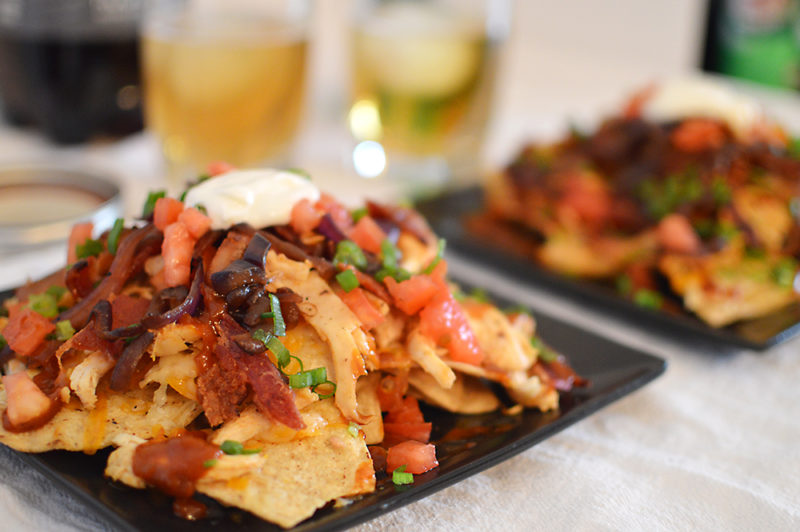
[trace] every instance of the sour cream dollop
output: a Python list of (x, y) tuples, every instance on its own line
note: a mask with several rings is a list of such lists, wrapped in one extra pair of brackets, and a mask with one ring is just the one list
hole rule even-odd
[(313, 203), (320, 198), (320, 190), (307, 179), (293, 172), (271, 169), (256, 169), (252, 170), (235, 170), (209, 179), (190, 189), (185, 198), (184, 204), (188, 207), (203, 205), (212, 222), (212, 229), (226, 229), (238, 223), (246, 223), (258, 228), (289, 223), (293, 206), (302, 199), (307, 199)]
[(716, 82), (709, 80), (689, 78), (668, 82), (658, 87), (653, 95), (644, 106), (643, 113), (645, 117), (657, 121), (666, 121), (677, 120), (689, 117), (703, 117), (715, 119), (725, 122), (738, 137), (746, 137), (763, 118), (762, 111), (756, 102), (729, 89)]

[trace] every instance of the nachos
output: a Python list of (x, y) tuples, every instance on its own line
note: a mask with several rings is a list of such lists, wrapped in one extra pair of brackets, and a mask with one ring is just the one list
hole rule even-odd
[(389, 472), (398, 484), (438, 466), (429, 423), (425, 421), (417, 399), (455, 413), (483, 413), (501, 406), (486, 382), (498, 383), (517, 404), (547, 410), (557, 409), (559, 392), (582, 383), (561, 357), (538, 341), (530, 314), (503, 312), (479, 298), (466, 296), (447, 281), (443, 245), (413, 209), (372, 203), (351, 211), (296, 173), (270, 170), (244, 171), (217, 168), (216, 176), (202, 179), (179, 199), (152, 193), (139, 222), (126, 228), (121, 220), (95, 240), (91, 224), (77, 224), (70, 237), (67, 267), (48, 278), (21, 288), (3, 305), (8, 314), (0, 320), (3, 341), (0, 442), (23, 452), (40, 452), (57, 449), (87, 452), (113, 446), (105, 473), (110, 478), (136, 488), (155, 487), (175, 497), (175, 512), (187, 518), (201, 518), (205, 508), (192, 496), (198, 492), (288, 528), (298, 524), (328, 502), (374, 491), (377, 471)]
[(800, 222), (797, 209), (800, 196), (800, 150), (783, 129), (767, 119), (753, 102), (705, 81), (682, 81), (644, 90), (631, 99), (623, 112), (606, 120), (590, 134), (574, 130), (559, 143), (526, 145), (505, 170), (494, 176), (487, 186), (488, 216), (471, 227), (478, 233), (526, 252), (545, 268), (573, 277), (614, 283), (621, 294), (644, 306), (677, 310), (681, 305), (714, 328), (765, 315), (799, 301), (795, 280), (800, 254)]

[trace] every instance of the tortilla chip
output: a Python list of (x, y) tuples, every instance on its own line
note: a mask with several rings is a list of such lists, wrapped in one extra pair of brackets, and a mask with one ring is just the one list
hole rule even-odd
[(357, 396), (360, 410), (368, 420), (365, 424), (360, 425), (361, 430), (365, 433), (365, 438), (368, 445), (380, 443), (383, 439), (384, 433), (380, 404), (377, 391), (381, 380), (381, 374), (374, 372), (359, 378), (357, 385)]
[(409, 374), (409, 383), (424, 401), (454, 413), (475, 414), (490, 412), (500, 407), (500, 403), (495, 394), (476, 378), (461, 374), (456, 374), (456, 379), (451, 389), (443, 389), (432, 376), (420, 369), (412, 369)]
[[(154, 390), (149, 388), (120, 394), (100, 392), (97, 406), (92, 410), (86, 410), (76, 398), (69, 402), (44, 427), (24, 433), (11, 433), (0, 425), (0, 442), (22, 452), (42, 452), (59, 449), (73, 451), (93, 452), (110, 445), (121, 435), (130, 434), (147, 440), (158, 434), (167, 433), (186, 426), (200, 414), (201, 408), (199, 404), (171, 391), (162, 394), (163, 404), (154, 402)], [(0, 385), (0, 411), (4, 411), (7, 403), (5, 389)]]
[(140, 444), (146, 442), (143, 439), (129, 435), (124, 435), (115, 440), (114, 444), (120, 446), (109, 455), (104, 473), (110, 478), (135, 488), (142, 489), (147, 486), (143, 479), (135, 475), (133, 471), (133, 457), (136, 447)]
[(668, 278), (672, 289), (683, 297), (685, 306), (713, 327), (721, 327), (743, 319), (759, 317), (778, 310), (798, 300), (798, 295), (791, 286), (779, 286), (772, 277), (773, 264), (770, 260), (745, 258), (738, 250), (732, 247), (716, 254), (702, 257), (667, 255), (660, 260), (659, 267)]
[(197, 483), (197, 490), (223, 503), (247, 510), (262, 518), (288, 528), (310, 517), (319, 508), (334, 499), (373, 491), (375, 487), (374, 471), (370, 455), (363, 438), (351, 436), (345, 424), (322, 428), (307, 438), (279, 444), (265, 444), (259, 455), (222, 456)]

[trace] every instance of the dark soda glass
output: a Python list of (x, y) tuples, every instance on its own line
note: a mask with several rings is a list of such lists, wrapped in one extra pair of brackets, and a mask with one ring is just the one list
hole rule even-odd
[[(109, 9), (122, 4), (91, 2), (85, 0), (16, 2), (12, 0), (0, 0), (6, 11), (17, 14), (16, 20), (2, 20), (0, 26), (0, 91), (5, 119), (15, 125), (29, 125), (39, 128), (52, 140), (59, 143), (78, 143), (99, 135), (121, 136), (140, 130), (142, 126), (140, 96), (139, 51), (136, 12), (112, 12), (115, 17), (110, 23)], [(8, 4), (16, 4), (17, 11), (8, 8)]]

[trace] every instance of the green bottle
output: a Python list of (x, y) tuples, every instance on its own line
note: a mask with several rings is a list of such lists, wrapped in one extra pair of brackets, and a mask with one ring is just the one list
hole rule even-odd
[(718, 70), (725, 74), (779, 87), (800, 88), (800, 31), (799, 4), (798, 0), (725, 0), (722, 7), (719, 25)]

